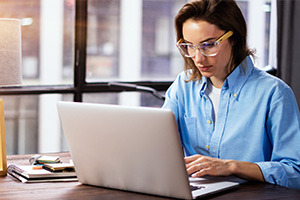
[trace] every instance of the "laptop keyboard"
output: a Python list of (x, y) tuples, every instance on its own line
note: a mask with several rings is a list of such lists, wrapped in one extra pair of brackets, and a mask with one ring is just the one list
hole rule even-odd
[(201, 189), (206, 188), (204, 186), (200, 186), (190, 185), (190, 190), (192, 191)]

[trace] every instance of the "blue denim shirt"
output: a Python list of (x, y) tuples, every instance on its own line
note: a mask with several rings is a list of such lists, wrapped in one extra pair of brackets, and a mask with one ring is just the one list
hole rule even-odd
[(300, 189), (300, 123), (298, 106), (293, 93), (289, 86), (279, 79), (264, 72), (254, 67), (251, 58), (248, 56), (226, 79), (221, 90), (219, 109), (216, 124), (213, 119), (212, 108), (212, 103), (205, 93), (207, 85), (207, 78), (203, 77), (201, 81), (196, 81), (184, 82), (188, 79), (186, 73), (182, 72), (173, 83), (166, 93), (166, 100), (162, 108), (170, 109), (174, 112), (182, 144), (186, 155), (198, 154), (223, 159), (232, 159), (242, 161), (248, 161), (256, 163), (260, 167), (266, 182)]

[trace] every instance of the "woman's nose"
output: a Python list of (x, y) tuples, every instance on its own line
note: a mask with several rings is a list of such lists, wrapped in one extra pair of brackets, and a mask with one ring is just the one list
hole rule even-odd
[(206, 56), (201, 53), (199, 49), (196, 49), (194, 58), (194, 62), (198, 63), (202, 63), (204, 59), (205, 61), (206, 57)]

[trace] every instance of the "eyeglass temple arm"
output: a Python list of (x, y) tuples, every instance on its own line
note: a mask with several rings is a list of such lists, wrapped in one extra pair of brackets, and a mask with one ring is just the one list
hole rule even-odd
[(217, 40), (217, 42), (221, 43), (222, 41), (227, 39), (228, 38), (233, 35), (233, 31), (228, 31), (227, 33), (222, 36), (222, 37)]
[[(223, 41), (224, 40), (225, 40), (231, 36), (232, 36), (234, 32), (232, 31), (228, 31), (227, 33), (222, 36), (222, 37), (217, 40), (218, 43), (219, 41), (219, 43)], [(182, 37), (181, 39), (178, 40), (177, 44), (179, 44), (183, 42), (184, 41)]]
[(182, 43), (184, 41), (182, 37), (181, 39), (178, 40), (177, 43), (178, 44)]

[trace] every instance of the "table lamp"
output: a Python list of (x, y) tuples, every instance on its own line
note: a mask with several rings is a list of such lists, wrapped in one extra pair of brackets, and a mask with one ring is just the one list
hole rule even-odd
[[(0, 18), (0, 85), (3, 86), (14, 85), (21, 84), (22, 80), (22, 74), (21, 65), (22, 61), (21, 48), (21, 21), (17, 19), (10, 19)], [(0, 176), (4, 176), (8, 173), (6, 171), (7, 165), (6, 145), (5, 134), (5, 129), (4, 106), (3, 101), (4, 100), (0, 99)]]

